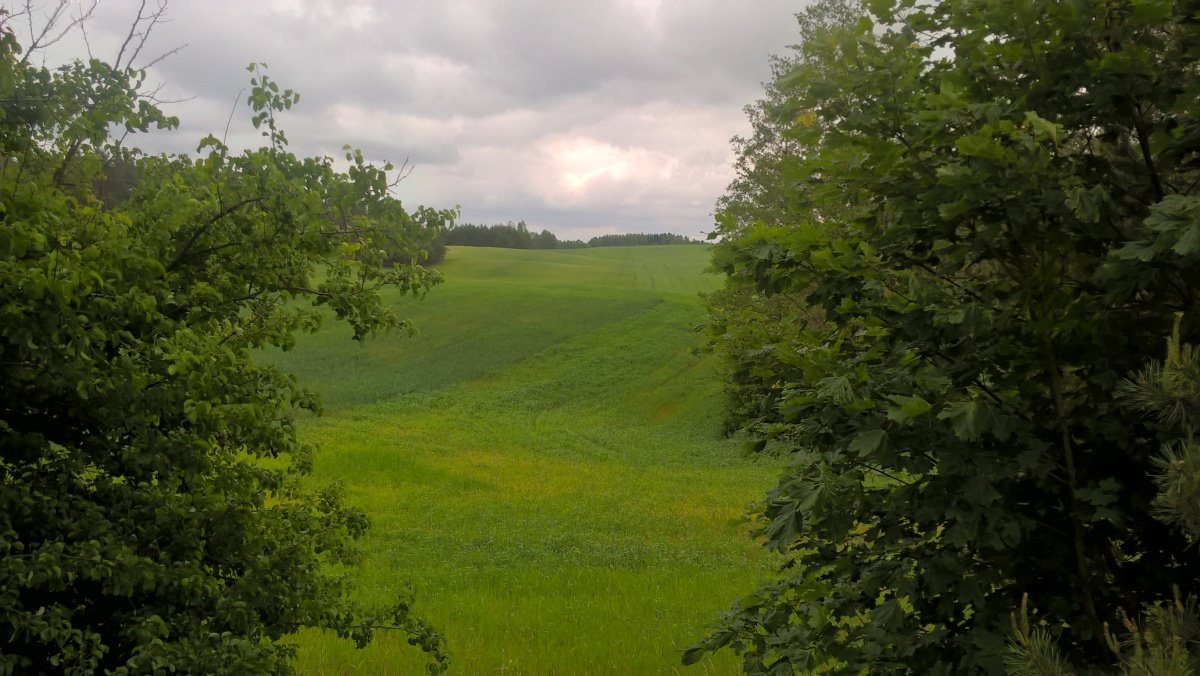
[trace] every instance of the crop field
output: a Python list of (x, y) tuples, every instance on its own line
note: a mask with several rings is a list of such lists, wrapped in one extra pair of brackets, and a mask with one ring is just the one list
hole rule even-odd
[[(385, 603), (408, 583), (417, 590), (419, 612), (447, 636), (455, 674), (733, 673), (738, 665), (728, 653), (687, 669), (679, 664), (681, 649), (702, 636), (717, 615), (769, 574), (773, 560), (749, 538), (742, 514), (770, 485), (779, 467), (741, 455), (738, 442), (720, 436), (721, 394), (711, 358), (691, 350), (702, 341), (692, 328), (704, 318), (699, 292), (717, 288), (719, 279), (703, 273), (707, 247), (683, 245), (547, 251), (453, 248), (441, 269), (447, 281), (421, 301), (399, 300), (402, 312), (420, 327), (417, 336), (387, 335), (357, 345), (334, 323), (286, 352), (267, 355), (323, 395), (325, 415), (305, 421), (301, 434), (320, 446), (313, 481), (342, 483), (350, 497), (373, 520), (354, 585), (361, 599)], [(306, 674), (420, 674), (424, 657), (399, 636), (383, 634), (366, 650), (312, 631), (300, 637), (298, 668)]]

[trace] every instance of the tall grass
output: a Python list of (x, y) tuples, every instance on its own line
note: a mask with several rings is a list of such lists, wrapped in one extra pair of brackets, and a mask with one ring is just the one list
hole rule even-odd
[[(359, 347), (334, 327), (309, 338), (290, 353), (269, 355), (326, 396), (328, 414), (304, 425), (303, 434), (320, 445), (315, 481), (339, 481), (374, 521), (355, 584), (362, 600), (384, 602), (406, 583), (418, 589), (419, 609), (447, 635), (457, 674), (672, 673), (679, 669), (679, 654), (733, 598), (751, 589), (772, 562), (746, 535), (740, 516), (770, 483), (775, 467), (741, 457), (735, 443), (719, 437), (720, 392), (711, 361), (690, 351), (698, 339), (690, 328), (703, 318), (697, 293), (718, 283), (701, 274), (707, 254), (703, 246), (672, 246), (555, 251), (454, 248), (443, 268), (448, 282), (422, 302), (402, 307), (423, 329), (417, 338), (387, 337)], [(303, 673), (419, 673), (424, 659), (399, 637), (384, 635), (362, 652), (328, 635), (302, 634), (297, 668)], [(692, 673), (731, 673), (737, 668), (730, 655), (687, 669)]]

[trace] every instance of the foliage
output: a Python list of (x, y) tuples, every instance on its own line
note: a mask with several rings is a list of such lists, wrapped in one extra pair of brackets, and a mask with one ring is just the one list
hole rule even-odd
[(1155, 460), (1158, 516), (1167, 523), (1177, 524), (1195, 540), (1200, 540), (1200, 449), (1196, 441), (1197, 424), (1200, 420), (1200, 347), (1182, 342), (1180, 330), (1183, 316), (1177, 316), (1172, 335), (1168, 338), (1166, 360), (1152, 362), (1132, 379), (1125, 382), (1118, 393), (1129, 409), (1154, 416), (1173, 437), (1162, 446), (1160, 456)]
[[(1115, 670), (1107, 673), (1118, 673), (1128, 676), (1188, 676), (1200, 670), (1200, 651), (1196, 648), (1200, 640), (1200, 616), (1194, 601), (1185, 602), (1176, 597), (1172, 602), (1160, 601), (1148, 606), (1138, 622), (1122, 615), (1120, 636), (1106, 628), (1105, 638), (1114, 658), (1118, 663)], [(1014, 631), (1006, 662), (1010, 676), (1068, 676), (1084, 673), (1064, 658), (1061, 651), (1043, 622), (1037, 625), (1031, 623), (1027, 606), (1023, 603), (1020, 615), (1014, 619)]]
[(802, 293), (759, 294), (744, 286), (719, 290), (707, 296), (709, 316), (706, 326), (709, 333), (709, 346), (724, 357), (727, 401), (724, 428), (727, 435), (739, 430), (750, 431), (753, 450), (761, 450), (779, 435), (787, 435), (792, 426), (783, 423), (779, 407), (785, 384), (802, 376), (796, 364), (795, 353), (798, 344), (813, 335), (812, 324), (820, 322), (820, 313), (802, 302)]
[[(781, 420), (779, 405), (784, 384), (799, 377), (796, 350), (821, 343), (823, 311), (805, 302), (806, 289), (783, 290), (777, 285), (768, 285), (762, 294), (744, 280), (731, 280), (730, 288), (709, 296), (708, 347), (724, 356), (726, 388), (729, 399), (726, 415), (726, 433), (741, 429), (751, 432), (751, 450), (760, 451), (777, 439), (783, 449), (792, 427)], [(816, 151), (820, 141), (788, 132), (796, 120), (787, 115), (788, 93), (781, 83), (791, 70), (802, 65), (820, 70), (825, 64), (811, 54), (800, 52), (771, 58), (772, 80), (765, 85), (765, 96), (744, 108), (753, 133), (748, 137), (736, 136), (731, 141), (736, 157), (735, 176), (716, 205), (717, 229), (709, 234), (709, 239), (737, 240), (740, 249), (756, 251), (755, 255), (769, 255), (780, 233), (796, 222), (823, 223), (846, 220), (858, 209), (838, 193), (816, 194), (793, 190), (794, 176), (805, 157)], [(864, 10), (856, 0), (828, 0), (810, 5), (796, 17), (802, 41), (819, 41), (836, 27), (855, 22)], [(729, 246), (714, 249), (714, 271), (735, 263), (739, 254)]]
[[(361, 608), (345, 599), (347, 565), (356, 560), (353, 542), (369, 525), (335, 487), (314, 491), (301, 481), (313, 450), (298, 442), (292, 416), (300, 409), (317, 410), (317, 401), (280, 370), (256, 362), (256, 348), (292, 345), (294, 332), (316, 327), (323, 305), (352, 326), (355, 338), (406, 325), (378, 296), (385, 286), (421, 296), (439, 277), (415, 264), (385, 270), (382, 260), (415, 231), (447, 225), (453, 214), (424, 208), (409, 212), (387, 194), (387, 172), (350, 153), (348, 172), (334, 171), (330, 159), (301, 159), (290, 153), (276, 116), (299, 100), (254, 66), (249, 104), (267, 145), (236, 155), (211, 135), (200, 143), (200, 157), (148, 157), (122, 148), (109, 133), (177, 125), (138, 93), (145, 73), (95, 60), (48, 69), (4, 27), (0, 32), (0, 407), (0, 657), (2, 673), (282, 673), (290, 671), (287, 637), (303, 627), (324, 627), (363, 646), (378, 629), (400, 629), (442, 669), (445, 661), (441, 637), (411, 611), (411, 597), (403, 594), (377, 609)], [(108, 161), (127, 169), (121, 190), (99, 191)]]
[(1174, 432), (1118, 401), (1122, 378), (1145, 364), (1177, 311), (1186, 312), (1181, 335), (1195, 336), (1200, 243), (1197, 153), (1200, 149), (1197, 7), (1185, 2), (881, 2), (851, 20), (810, 31), (796, 50), (793, 69), (775, 79), (781, 102), (771, 112), (783, 135), (802, 149), (780, 168), (788, 209), (778, 222), (717, 217), (724, 244), (714, 261), (733, 279), (766, 294), (800, 294), (823, 313), (823, 322), (793, 339), (776, 409), (794, 462), (761, 507), (762, 537), (789, 558), (777, 580), (737, 603), (714, 633), (684, 655), (686, 661), (726, 645), (739, 650), (750, 673), (886, 671), (916, 673), (1001, 672), (1011, 631), (1010, 612), (1026, 593), (1065, 659), (1085, 670), (1115, 665), (1104, 627), (1131, 600), (1169, 603), (1172, 588), (1194, 597), (1200, 572), (1185, 531), (1156, 519), (1155, 456)]
[[(792, 183), (797, 166), (812, 147), (809, 140), (788, 131), (794, 120), (783, 114), (789, 104), (785, 77), (801, 64), (819, 69), (823, 63), (800, 50), (783, 56), (771, 55), (770, 60), (772, 79), (765, 84), (764, 97), (743, 108), (752, 129), (749, 136), (735, 135), (730, 141), (736, 157), (734, 166), (735, 176), (716, 204), (716, 216), (719, 227), (708, 235), (710, 240), (722, 236), (727, 238), (755, 227), (788, 225), (805, 218), (824, 220), (837, 216), (847, 207), (842, 200), (827, 201), (819, 205), (813, 203), (811, 197), (794, 190)], [(801, 39), (816, 41), (836, 27), (851, 24), (863, 14), (862, 5), (856, 0), (825, 0), (810, 5), (796, 16)]]
[(1007, 667), (1009, 676), (1067, 676), (1075, 673), (1073, 668), (1065, 662), (1050, 633), (1042, 626), (1031, 625), (1028, 609), (1028, 595), (1022, 599), (1019, 618), (1014, 617), (1013, 635)]
[(477, 246), (522, 249), (540, 249), (577, 248), (583, 246), (582, 242), (570, 241), (559, 241), (555, 235), (546, 229), (538, 233), (531, 233), (523, 220), (515, 224), (478, 225), (466, 223), (456, 225), (445, 232), (442, 238), (446, 245)]
[[(691, 354), (692, 326), (703, 311), (697, 292), (720, 286), (718, 277), (703, 274), (708, 248), (680, 245), (552, 251), (457, 247), (441, 269), (447, 281), (409, 312), (422, 331), (410, 340), (375, 340), (359, 349), (346, 349), (345, 328), (331, 323), (312, 335), (299, 336), (295, 349), (272, 357), (320, 394), (327, 414), (302, 427), (302, 436), (326, 449), (315, 460), (314, 476), (343, 480), (349, 499), (373, 518), (354, 595), (365, 600), (387, 598), (402, 577), (414, 583), (428, 602), (427, 618), (447, 636), (457, 674), (661, 674), (678, 667), (678, 647), (703, 630), (708, 617), (769, 573), (773, 557), (745, 537), (744, 506), (769, 485), (780, 464), (766, 457), (747, 461), (719, 433), (721, 397), (710, 356)], [(381, 636), (362, 653), (334, 637), (310, 632), (298, 637), (297, 671), (312, 673), (417, 673), (421, 657), (393, 636)], [(736, 673), (736, 655), (718, 653), (695, 668), (701, 673)]]
[[(1180, 332), (1182, 316), (1178, 314), (1172, 334), (1168, 339), (1166, 361), (1154, 360), (1131, 380), (1125, 381), (1117, 391), (1118, 398), (1131, 410), (1157, 418), (1176, 437), (1164, 443), (1158, 457), (1153, 460), (1156, 471), (1158, 518), (1167, 523), (1178, 524), (1195, 544), (1200, 535), (1200, 449), (1196, 444), (1194, 424), (1200, 414), (1200, 348), (1182, 342)], [(1121, 660), (1121, 673), (1154, 676), (1195, 674), (1200, 668), (1200, 617), (1193, 597), (1184, 602), (1177, 592), (1173, 602), (1155, 602), (1146, 609), (1140, 624), (1122, 615), (1124, 639), (1106, 630), (1106, 638), (1111, 649)], [(1008, 663), (1011, 673), (1050, 673), (1045, 665), (1058, 665), (1057, 673), (1077, 673), (1078, 669), (1066, 664), (1047, 632), (1039, 627), (1031, 629), (1027, 607), (1024, 600)]]

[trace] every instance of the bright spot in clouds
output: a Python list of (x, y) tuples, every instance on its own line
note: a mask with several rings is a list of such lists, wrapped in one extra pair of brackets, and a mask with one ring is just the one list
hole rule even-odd
[(648, 189), (665, 190), (679, 161), (668, 154), (641, 147), (621, 148), (590, 137), (555, 137), (545, 141), (544, 150), (553, 173), (559, 181), (545, 181), (547, 189), (542, 195), (546, 203), (565, 207), (572, 206), (579, 208), (601, 208), (606, 204), (622, 203), (628, 205), (637, 205), (637, 195)]
[(618, 149), (609, 144), (585, 138), (551, 143), (551, 152), (557, 165), (563, 167), (562, 178), (568, 188), (574, 192), (581, 192), (588, 182), (602, 174), (617, 181), (626, 175), (629, 162)]

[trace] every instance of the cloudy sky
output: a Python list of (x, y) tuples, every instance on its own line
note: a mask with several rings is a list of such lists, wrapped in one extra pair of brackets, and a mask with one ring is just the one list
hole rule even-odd
[[(672, 232), (697, 236), (710, 229), (713, 204), (731, 178), (729, 138), (748, 129), (741, 107), (756, 98), (769, 75), (768, 54), (783, 53), (796, 36), (794, 18), (803, 0), (340, 0), (170, 0), (166, 22), (155, 27), (140, 60), (142, 64), (175, 46), (188, 45), (151, 69), (150, 80), (166, 85), (160, 96), (186, 100), (166, 108), (183, 121), (178, 132), (150, 134), (138, 144), (153, 151), (192, 152), (201, 136), (221, 131), (249, 77), (244, 67), (252, 61), (268, 63), (271, 78), (302, 93), (301, 104), (281, 120), (296, 153), (340, 157), (343, 144), (358, 146), (373, 160), (409, 161), (416, 168), (397, 190), (405, 203), (462, 208), (463, 222), (490, 223), (524, 220), (536, 231), (547, 227), (561, 238), (584, 238), (610, 232)], [(139, 0), (103, 0), (86, 27), (92, 54), (112, 61), (138, 10)], [(227, 138), (231, 146), (259, 145), (242, 99)]]

